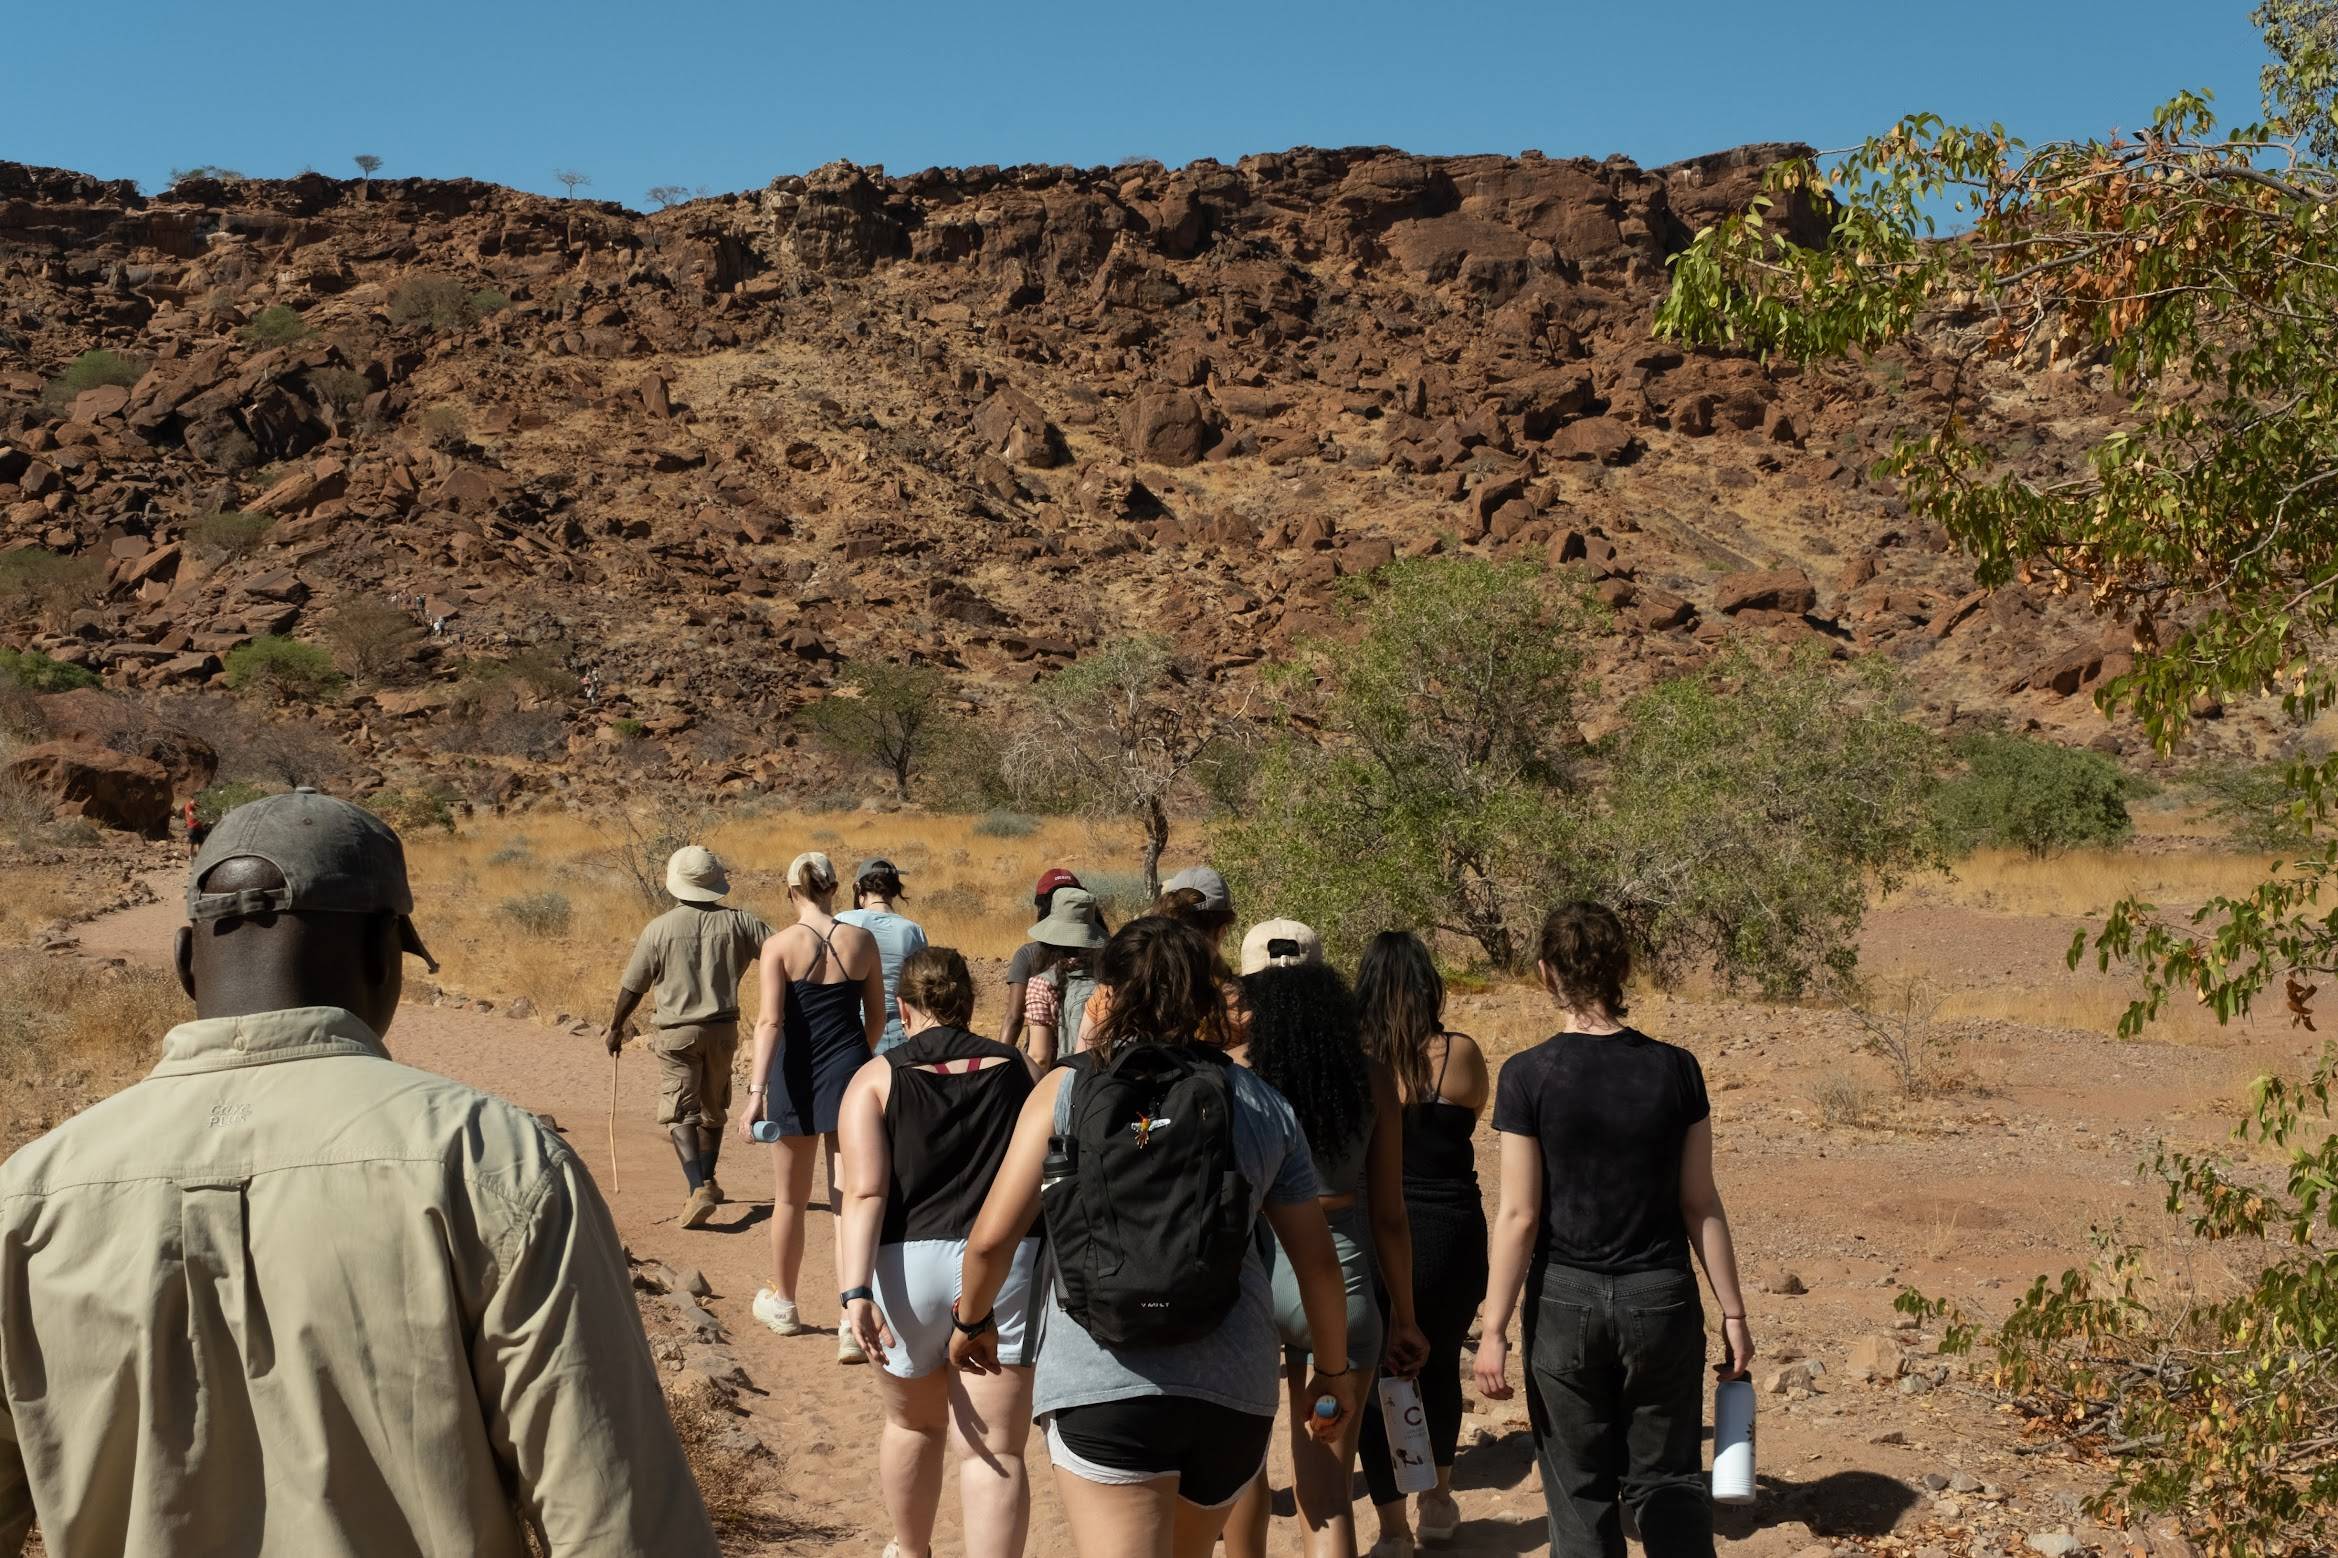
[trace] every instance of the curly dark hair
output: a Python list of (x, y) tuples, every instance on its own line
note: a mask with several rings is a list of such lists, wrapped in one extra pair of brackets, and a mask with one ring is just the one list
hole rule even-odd
[(1287, 1098), (1319, 1162), (1354, 1145), (1370, 1124), (1370, 1068), (1359, 1040), (1358, 1009), (1344, 978), (1327, 964), (1274, 967), (1243, 977), (1241, 984), (1250, 1010), (1249, 1059), (1253, 1070)]
[(1192, 928), (1162, 917), (1150, 915), (1132, 921), (1113, 936), (1097, 958), (1096, 977), (1111, 993), (1109, 1008), (1086, 1041), (1102, 1064), (1109, 1064), (1116, 1050), (1125, 1045), (1201, 1043), (1222, 1025), (1223, 999), (1213, 973), (1214, 956), (1206, 938)]
[(1359, 964), (1355, 986), (1364, 1052), (1389, 1066), (1407, 1100), (1427, 1099), (1435, 1085), (1429, 1062), (1429, 1043), (1443, 1033), (1445, 987), (1432, 955), (1421, 939), (1405, 931), (1385, 931), (1372, 938)]
[(1629, 1010), (1623, 992), (1631, 974), (1632, 954), (1629, 935), (1617, 914), (1600, 903), (1579, 900), (1560, 904), (1550, 911), (1541, 930), (1539, 959), (1558, 987), (1560, 998), (1575, 1012), (1604, 1011), (1609, 1018), (1621, 1023)]

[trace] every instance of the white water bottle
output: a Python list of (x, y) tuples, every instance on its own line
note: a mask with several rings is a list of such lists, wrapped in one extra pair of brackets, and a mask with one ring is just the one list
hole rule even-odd
[(1414, 1380), (1383, 1374), (1377, 1386), (1385, 1437), (1398, 1487), (1404, 1494), (1418, 1494), (1436, 1487), (1437, 1474), (1422, 1402)]
[(1755, 1502), (1755, 1392), (1750, 1380), (1737, 1379), (1718, 1382), (1714, 1400), (1714, 1462), (1712, 1474), (1712, 1496), (1715, 1504), (1744, 1505)]

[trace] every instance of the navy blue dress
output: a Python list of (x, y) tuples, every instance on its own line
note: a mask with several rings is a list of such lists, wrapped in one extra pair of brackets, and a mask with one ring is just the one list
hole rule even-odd
[[(781, 1048), (768, 1107), (783, 1137), (806, 1137), (836, 1130), (842, 1098), (853, 1075), (870, 1058), (861, 1006), (861, 981), (850, 979), (821, 984), (808, 979), (791, 979), (783, 1019)], [(816, 975), (835, 953), (829, 938), (814, 932), (822, 944), (809, 972)]]

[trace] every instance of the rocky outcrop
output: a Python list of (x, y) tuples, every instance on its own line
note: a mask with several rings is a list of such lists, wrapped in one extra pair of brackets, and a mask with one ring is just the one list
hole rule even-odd
[(101, 826), (135, 832), (154, 839), (167, 835), (171, 811), (171, 778), (161, 766), (145, 758), (80, 743), (58, 741), (23, 749), (7, 760), (4, 771), (9, 778), (24, 785), (49, 802), (58, 818), (81, 818)]

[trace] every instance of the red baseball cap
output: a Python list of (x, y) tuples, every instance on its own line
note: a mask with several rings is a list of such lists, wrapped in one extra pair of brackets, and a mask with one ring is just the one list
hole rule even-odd
[(1043, 899), (1049, 894), (1063, 887), (1078, 887), (1082, 885), (1078, 877), (1067, 869), (1058, 867), (1049, 869), (1040, 876), (1034, 891), (1034, 899)]

